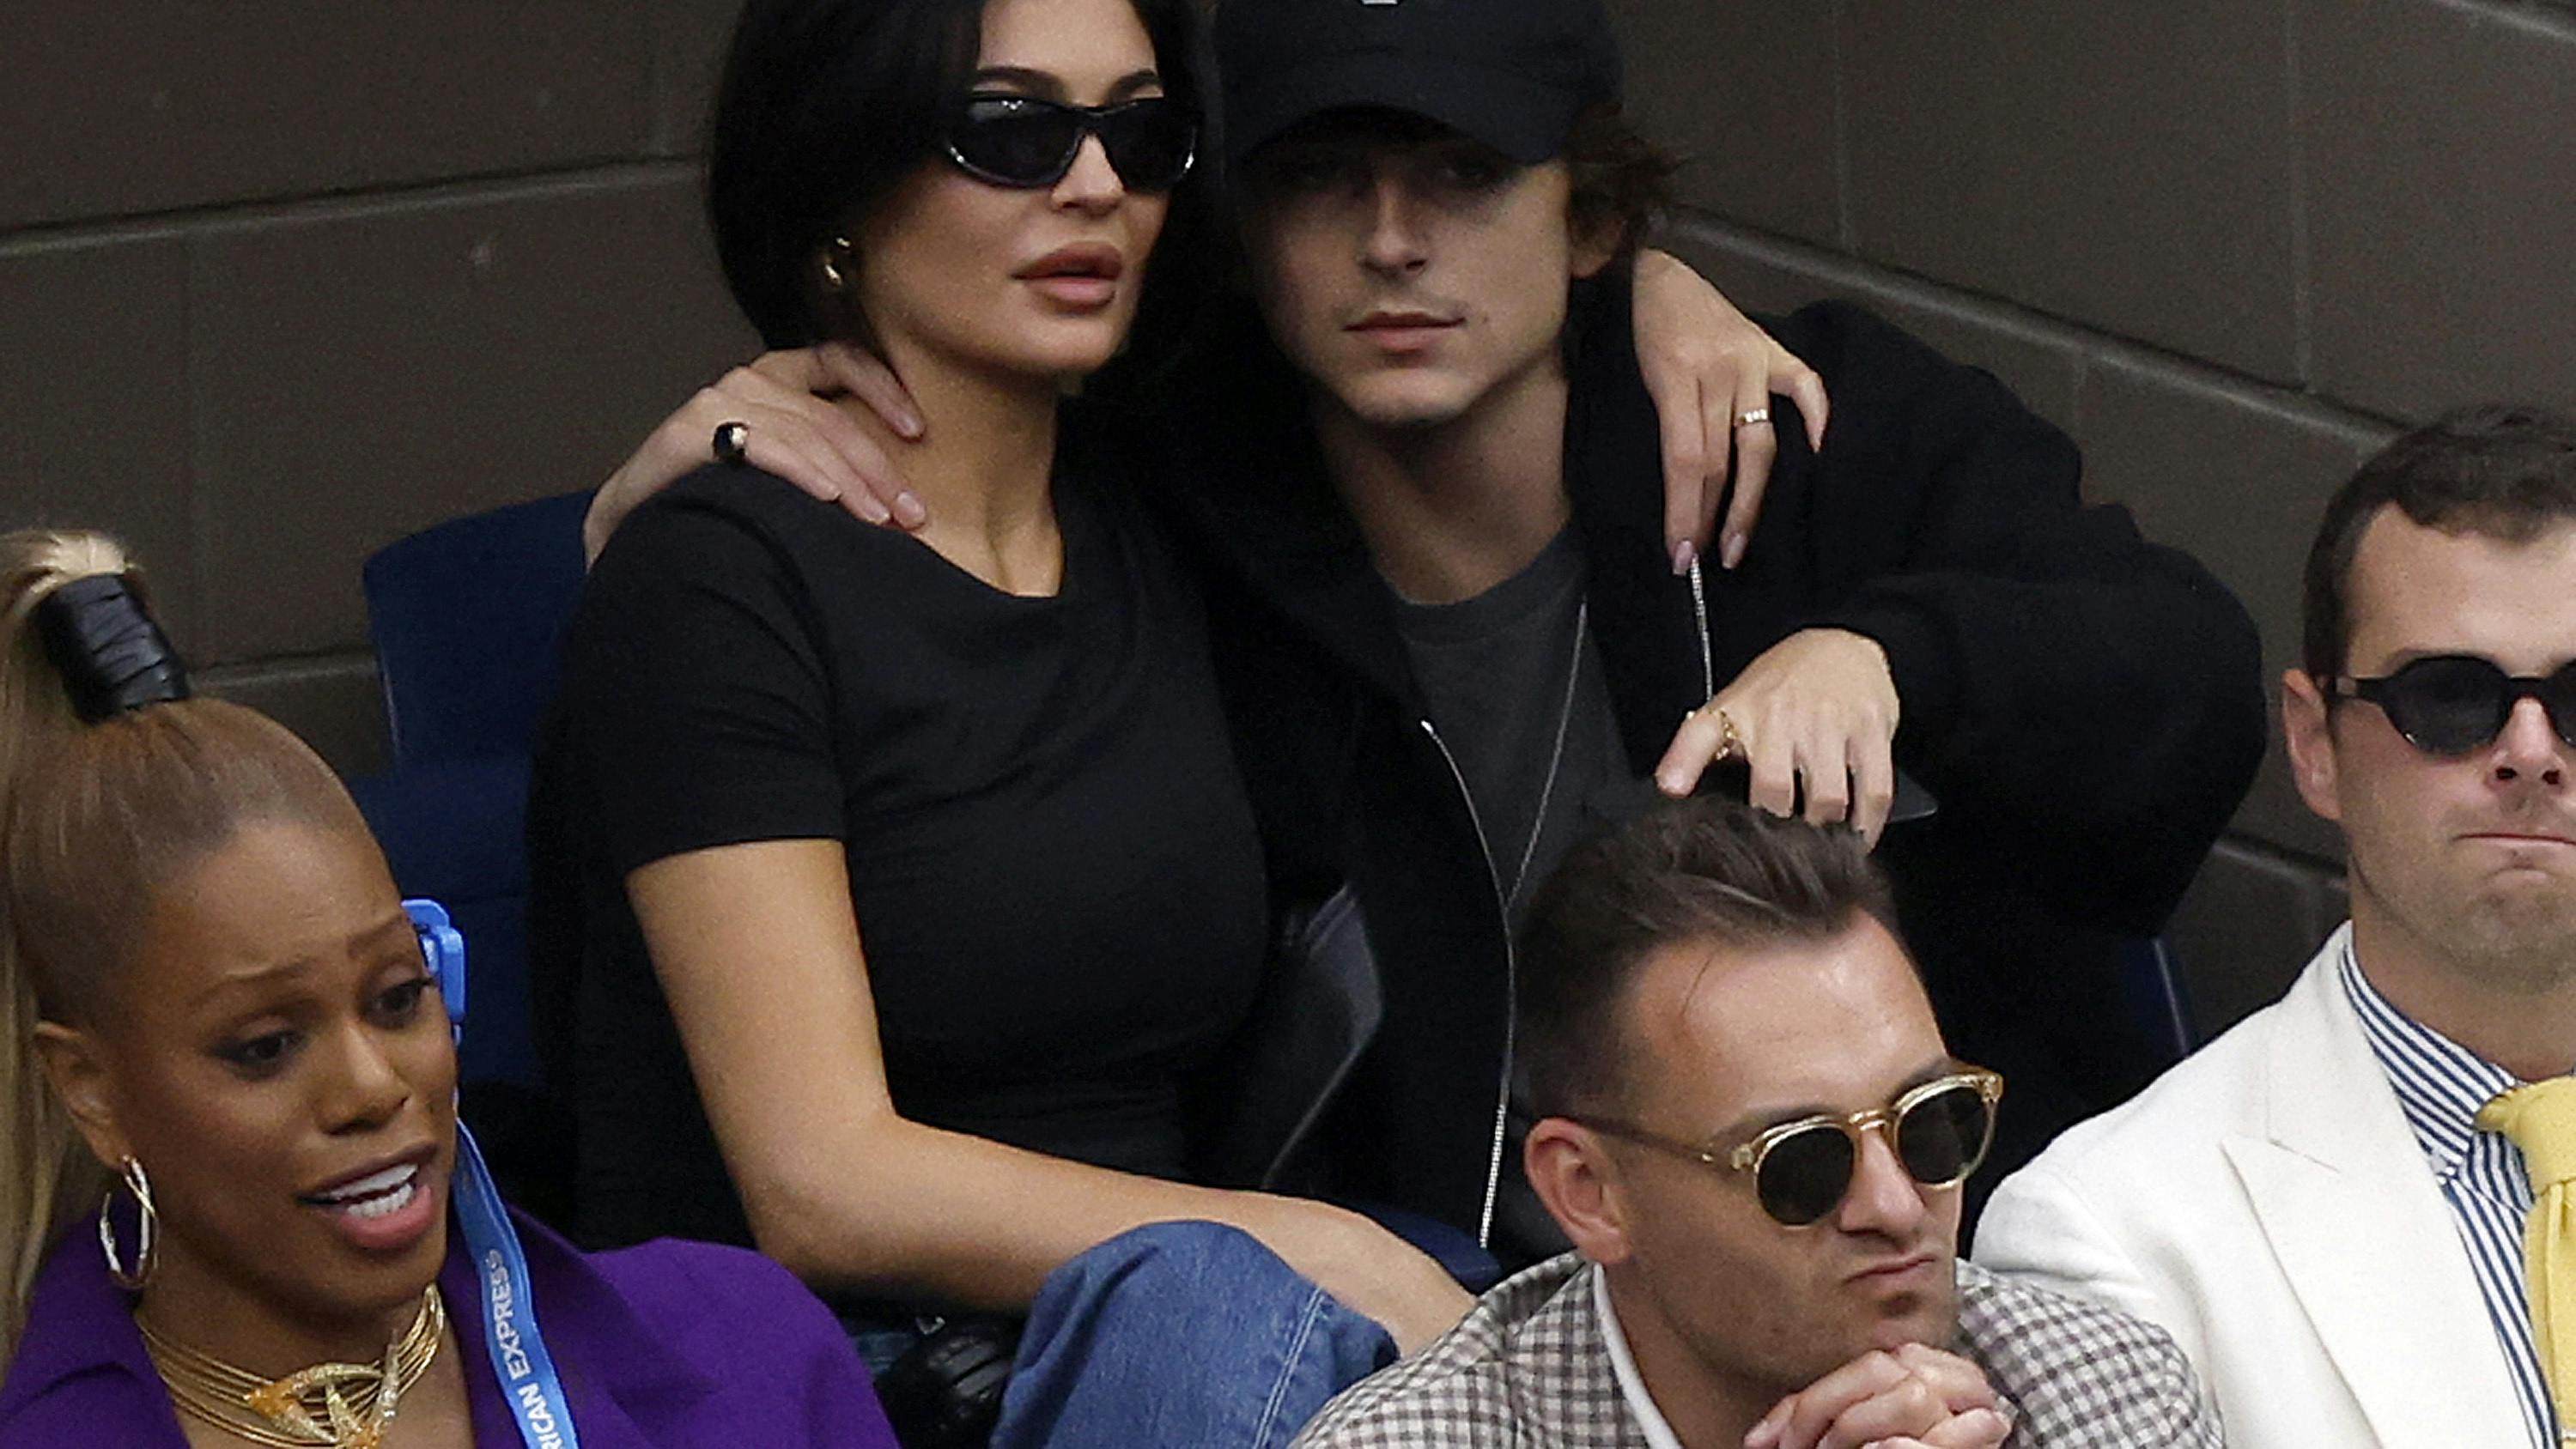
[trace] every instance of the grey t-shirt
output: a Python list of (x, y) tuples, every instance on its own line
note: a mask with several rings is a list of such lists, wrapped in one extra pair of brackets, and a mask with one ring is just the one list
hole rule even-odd
[[(1476, 597), (1443, 606), (1397, 601), (1397, 623), (1436, 726), (1464, 776), (1515, 931), (1537, 887), (1585, 830), (1588, 801), (1631, 776), (1584, 607), (1585, 562), (1578, 540), (1564, 530), (1520, 572)], [(1495, 1245), (1509, 1257), (1541, 1258), (1564, 1250), (1568, 1243), (1519, 1173), (1519, 1142), (1532, 1118), (1522, 1089), (1516, 1089), (1504, 1174), (1496, 1206)]]
[(1429, 703), (1431, 718), (1464, 778), (1515, 928), (1532, 893), (1582, 832), (1586, 800), (1629, 773), (1597, 652), (1584, 621), (1585, 558), (1571, 530), (1561, 532), (1521, 571), (1474, 598), (1433, 606), (1397, 600), (1397, 626)]

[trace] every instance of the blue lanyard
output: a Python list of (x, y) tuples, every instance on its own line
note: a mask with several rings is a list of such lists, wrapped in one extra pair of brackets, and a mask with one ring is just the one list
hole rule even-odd
[(512, 1411), (526, 1449), (577, 1449), (578, 1441), (567, 1400), (540, 1331), (524, 1251), (473, 1137), (459, 1122), (453, 1203), (482, 1291), (487, 1348), (504, 1397)]

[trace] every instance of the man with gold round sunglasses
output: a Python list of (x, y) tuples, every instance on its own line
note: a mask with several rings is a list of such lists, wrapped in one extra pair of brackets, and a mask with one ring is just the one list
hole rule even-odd
[(1542, 1109), (1525, 1146), (1528, 1180), (1576, 1250), (1506, 1280), (1434, 1345), (1343, 1394), (1306, 1430), (1299, 1449), (1466, 1443), (1649, 1449), (1718, 1445), (1765, 1449), (1870, 1444), (1902, 1449), (2157, 1449), (2222, 1443), (2187, 1361), (2166, 1334), (2132, 1317), (1996, 1278), (1957, 1258), (1962, 1186), (1989, 1149), (2003, 1078), (1952, 1059), (1892, 917), (1884, 881), (1850, 834), (1707, 799), (1665, 804), (1573, 851), (1535, 899), (1522, 945), (1518, 1032), (1530, 1099)]
[(1565, 1121), (1691, 1161), (1726, 1174), (1750, 1174), (1762, 1208), (1785, 1227), (1810, 1227), (1832, 1213), (1850, 1189), (1870, 1129), (1885, 1131), (1897, 1159), (1918, 1184), (1930, 1190), (1960, 1186), (1982, 1162), (1992, 1142), (1995, 1109), (2004, 1088), (2001, 1075), (1981, 1068), (1962, 1068), (1911, 1086), (1885, 1107), (1842, 1115), (1814, 1114), (1772, 1126), (1728, 1149), (1688, 1143), (1614, 1117), (1568, 1113)]

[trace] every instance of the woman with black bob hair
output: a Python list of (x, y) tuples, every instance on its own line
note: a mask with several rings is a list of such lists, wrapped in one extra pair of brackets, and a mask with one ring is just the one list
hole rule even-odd
[(456, 1119), (452, 1012), (464, 1000), (462, 946), (434, 906), (401, 900), (369, 829), (330, 768), (282, 726), (243, 706), (194, 697), (121, 549), (96, 533), (0, 533), (0, 1085), (0, 1446), (163, 1449), (230, 1444), (392, 1449), (575, 1445), (715, 1449), (744, 1444), (891, 1449), (894, 1442), (860, 1365), (830, 1314), (777, 1265), (739, 1249), (665, 1242), (589, 1257), (502, 1207)]
[[(1068, 138), (1061, 112), (1036, 110), (962, 117), (959, 98), (976, 94), (984, 0), (818, 0), (811, 4), (747, 4), (737, 22), (708, 136), (707, 208), (718, 257), (737, 304), (771, 350), (844, 340), (874, 347), (876, 337), (839, 273), (852, 219), (873, 213), (957, 139), (1053, 164)], [(1151, 46), (1159, 112), (1120, 119), (1119, 132), (1163, 148), (1153, 164), (1181, 173), (1170, 184), (1128, 190), (1158, 197), (1166, 211), (1132, 351), (1151, 358), (1181, 339), (1195, 300), (1209, 295), (1224, 239), (1202, 150), (1207, 104), (1196, 59), (1198, 25), (1192, 0), (1134, 0), (1132, 9)]]
[(672, 1235), (758, 1245), (841, 1309), (908, 1439), (968, 1417), (1035, 1303), (997, 1438), (1023, 1443), (1280, 1443), (1343, 1381), (1450, 1326), (1470, 1300), (1436, 1262), (1365, 1216), (1317, 1201), (1196, 1184), (1195, 1093), (1243, 1029), (1263, 977), (1270, 907), (1260, 844), (1220, 711), (1198, 593), (1140, 497), (1141, 444), (1069, 390), (1117, 357), (1134, 327), (1190, 303), (1167, 269), (1210, 258), (1195, 158), (1201, 119), (1188, 0), (750, 0), (737, 28), (716, 111), (708, 190), (718, 247), (737, 300), (771, 345), (860, 340), (897, 373), (930, 427), (906, 438), (849, 404), (930, 506), (916, 534), (879, 529), (750, 467), (707, 467), (634, 512), (596, 563), (567, 638), (563, 691), (540, 754), (536, 800), (540, 1009), (577, 1125), (577, 1231), (601, 1244)]

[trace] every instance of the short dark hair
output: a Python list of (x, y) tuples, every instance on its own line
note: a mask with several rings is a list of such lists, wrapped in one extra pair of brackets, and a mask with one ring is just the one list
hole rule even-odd
[(2450, 533), (2473, 533), (2519, 544), (2576, 517), (2576, 419), (2535, 405), (2483, 404), (2457, 409), (2393, 441), (2365, 464), (2328, 502), (2307, 558), (2304, 583), (2303, 667), (2314, 679), (2330, 679), (2346, 669), (2352, 624), (2350, 578), (2361, 537), (2384, 505), (2395, 504), (2412, 523)]
[(1518, 1048), (1534, 1103), (1543, 1114), (1619, 1108), (1628, 1088), (1630, 1048), (1623, 1007), (1645, 958), (1661, 947), (1690, 940), (1737, 948), (1833, 939), (1866, 917), (1896, 933), (1889, 888), (1856, 837), (1724, 800), (1698, 798), (1656, 804), (1644, 815), (1575, 847), (1535, 895), (1519, 949)]
[[(967, 92), (977, 66), (985, 0), (748, 0), (738, 18), (709, 124), (707, 204), (721, 266), (739, 307), (771, 348), (811, 345), (841, 332), (822, 303), (818, 265), (823, 249), (858, 214), (881, 202), (914, 169), (937, 154), (948, 109)], [(1130, 0), (1151, 40), (1166, 94), (1202, 110), (1192, 0)], [(1165, 234), (1203, 208), (1196, 184), (1186, 179), (1176, 191)]]
[(1614, 101), (1591, 105), (1577, 113), (1561, 153), (1571, 172), (1571, 223), (1576, 234), (1591, 237), (1607, 226), (1617, 228), (1616, 257), (1623, 261), (1633, 256), (1654, 224), (1672, 205), (1672, 180), (1680, 162), (1635, 128)]
[[(1671, 201), (1671, 180), (1679, 163), (1633, 128), (1616, 102), (1600, 102), (1578, 110), (1556, 159), (1566, 162), (1570, 175), (1569, 228), (1578, 237), (1598, 236), (1604, 228), (1616, 230), (1615, 259), (1631, 258)], [(1308, 116), (1252, 150), (1234, 181), (1248, 199), (1259, 192), (1262, 158), (1286, 143), (1322, 139), (1338, 144), (1412, 144), (1459, 133), (1442, 122), (1417, 113), (1379, 105), (1337, 107)]]

